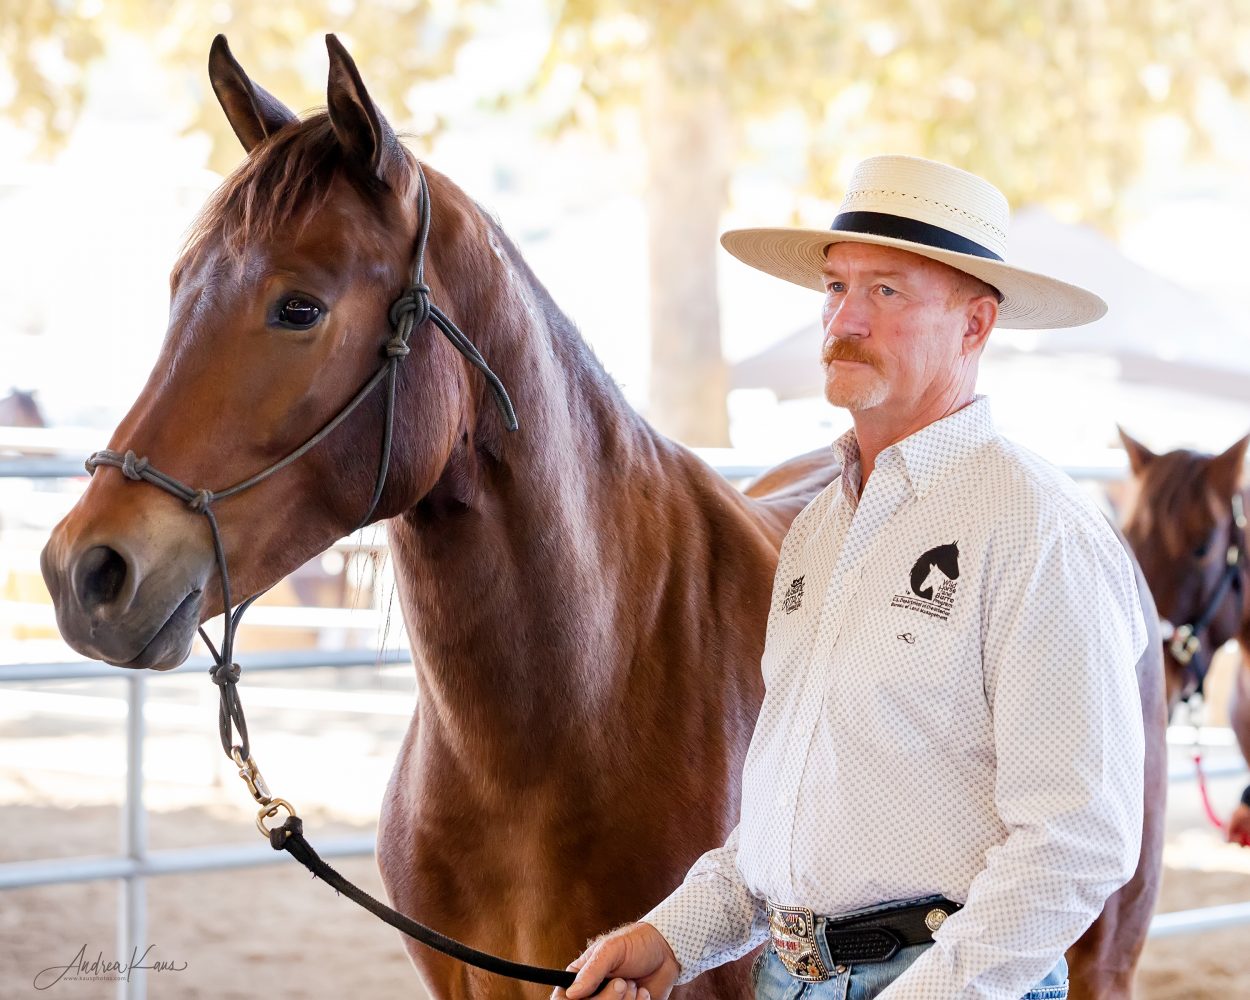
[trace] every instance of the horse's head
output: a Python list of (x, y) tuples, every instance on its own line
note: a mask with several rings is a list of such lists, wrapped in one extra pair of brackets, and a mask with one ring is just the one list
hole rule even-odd
[[(41, 557), (64, 638), (83, 654), (125, 666), (169, 668), (186, 658), (198, 623), (223, 611), (212, 539), (204, 510), (148, 483), (131, 481), (145, 464), (197, 490), (222, 491), (276, 462), (310, 439), (385, 364), (391, 306), (409, 284), (420, 219), (417, 165), (372, 102), (353, 61), (331, 35), (328, 110), (301, 120), (244, 74), (220, 35), (210, 51), (212, 88), (249, 156), (210, 199), (171, 274), (170, 324), (148, 383), (112, 436), (109, 449), (129, 456), (127, 469), (100, 464), (82, 498), (56, 528)], [(263, 590), (356, 526), (367, 511), (378, 474), (387, 386), (384, 381), (330, 434), (295, 462), (242, 492), (212, 501), (235, 599)], [(422, 332), (398, 365), (397, 447), (374, 519), (404, 511), (449, 475), (449, 460), (476, 432), (483, 382), (445, 337)], [(435, 174), (428, 181), (435, 207), (426, 284), (453, 314), (457, 296), (482, 296), (484, 266), (472, 255), (498, 253), (480, 237), (480, 216), (462, 192)]]
[[(1120, 434), (1129, 458), (1133, 481), (1121, 517), (1125, 534), (1142, 569), (1161, 618), (1175, 629), (1200, 622), (1205, 614), (1209, 619), (1209, 634), (1198, 635), (1202, 648), (1194, 659), (1199, 671), (1204, 674), (1215, 646), (1238, 634), (1244, 601), (1245, 533), (1235, 523), (1235, 510), (1241, 505), (1241, 472), (1250, 435), (1240, 440), (1219, 456), (1179, 450), (1157, 455), (1120, 429)], [(1171, 699), (1178, 695), (1184, 671), (1171, 642), (1165, 641)], [(1241, 562), (1235, 574), (1230, 568), (1229, 553), (1235, 545)], [(1172, 638), (1165, 626), (1164, 640)]]

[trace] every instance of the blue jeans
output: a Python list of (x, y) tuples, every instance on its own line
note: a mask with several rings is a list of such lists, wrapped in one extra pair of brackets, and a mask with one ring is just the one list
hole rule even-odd
[[(764, 950), (752, 966), (751, 974), (756, 1000), (873, 1000), (925, 951), (932, 946), (931, 942), (902, 948), (892, 958), (885, 961), (855, 965), (835, 965), (831, 958), (824, 935), (824, 918), (816, 919), (816, 941), (826, 968), (831, 971), (831, 978), (822, 982), (809, 983), (792, 977), (775, 953), (771, 945), (766, 943)], [(1068, 994), (1068, 966), (1062, 957), (1055, 968), (1024, 996), (1023, 1000), (1065, 1000)]]

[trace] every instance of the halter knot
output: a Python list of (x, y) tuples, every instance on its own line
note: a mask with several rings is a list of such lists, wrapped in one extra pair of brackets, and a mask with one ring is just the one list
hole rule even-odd
[(390, 307), (389, 318), (392, 326), (398, 329), (403, 315), (412, 314), (412, 329), (417, 328), (429, 318), (431, 312), (430, 295), (431, 291), (428, 285), (417, 283), (408, 288)]
[(122, 462), (120, 468), (124, 476), (128, 479), (136, 481), (142, 479), (142, 472), (148, 468), (149, 463), (147, 457), (136, 457), (134, 450), (127, 450), (122, 457)]
[(405, 357), (411, 352), (407, 342), (398, 334), (386, 342), (384, 352), (387, 358), (401, 358)]
[(241, 667), (236, 663), (219, 663), (210, 670), (210, 679), (219, 686), (237, 683), (241, 675)]
[(202, 489), (197, 491), (187, 502), (191, 510), (197, 513), (205, 513), (214, 498), (212, 492), (206, 489)]
[(94, 453), (85, 460), (84, 465), (85, 470), (89, 475), (93, 475), (96, 470), (101, 463), (100, 459), (97, 457), (99, 453)]

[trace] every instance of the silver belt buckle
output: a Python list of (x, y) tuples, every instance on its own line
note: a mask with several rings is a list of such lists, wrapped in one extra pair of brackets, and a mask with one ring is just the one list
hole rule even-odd
[(782, 906), (768, 902), (767, 907), (770, 938), (774, 952), (792, 977), (807, 982), (821, 982), (830, 978), (830, 974), (821, 956), (815, 937), (815, 918), (811, 910), (802, 907)]

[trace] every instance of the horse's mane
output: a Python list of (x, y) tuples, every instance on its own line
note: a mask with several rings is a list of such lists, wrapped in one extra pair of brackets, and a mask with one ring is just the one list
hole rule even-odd
[(533, 271), (517, 246), (496, 217), (474, 202), (483, 221), (503, 249), (514, 270), (530, 289), (549, 329), (554, 333), (566, 370), (576, 369), (618, 405), (623, 413), (637, 415), (625, 398), (618, 384), (606, 370), (591, 344), (582, 335), (577, 325), (560, 307), (544, 284)]
[(231, 257), (237, 261), (249, 243), (268, 240), (298, 218), (310, 219), (324, 203), (338, 174), (346, 174), (369, 206), (381, 212), (382, 182), (357, 170), (350, 170), (327, 113), (323, 111), (287, 126), (254, 149), (212, 195), (188, 234), (183, 256), (189, 257), (210, 238), (219, 237)]

